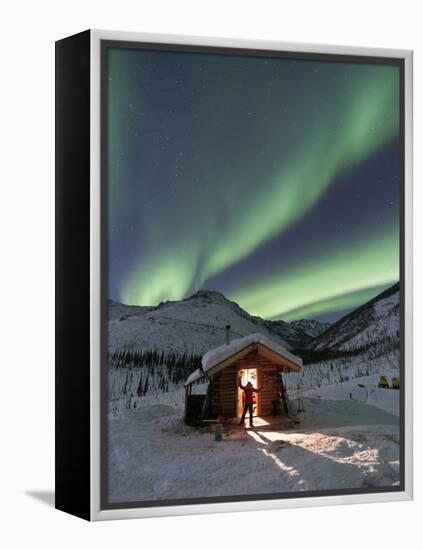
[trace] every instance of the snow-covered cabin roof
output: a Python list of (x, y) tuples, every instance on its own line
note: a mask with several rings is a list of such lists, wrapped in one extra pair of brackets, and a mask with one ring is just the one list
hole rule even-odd
[(205, 374), (202, 369), (199, 368), (192, 373), (190, 374), (185, 383), (185, 386), (187, 386), (200, 379), (204, 377), (206, 375)]
[(202, 370), (208, 377), (226, 366), (231, 358), (235, 360), (244, 354), (241, 352), (247, 353), (255, 348), (259, 351), (261, 347), (263, 351), (267, 350), (277, 358), (281, 358), (289, 369), (298, 372), (301, 368), (303, 363), (301, 358), (289, 352), (283, 347), (260, 333), (254, 333), (247, 336), (232, 340), (229, 344), (224, 344), (205, 353), (202, 358)]

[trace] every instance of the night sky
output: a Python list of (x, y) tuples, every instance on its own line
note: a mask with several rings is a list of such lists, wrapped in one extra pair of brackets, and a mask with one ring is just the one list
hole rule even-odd
[(331, 321), (371, 298), (399, 279), (399, 204), (400, 192), (399, 69), (395, 66), (173, 52), (113, 48), (109, 50), (108, 102), (108, 197), (109, 297), (127, 304), (156, 305), (161, 301), (183, 299), (201, 288), (220, 291), (252, 314), (271, 319), (312, 318)]

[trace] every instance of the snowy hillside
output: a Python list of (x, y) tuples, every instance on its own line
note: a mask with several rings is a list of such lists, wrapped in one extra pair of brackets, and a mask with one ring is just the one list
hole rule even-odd
[(141, 315), (156, 308), (153, 307), (141, 306), (133, 306), (121, 304), (112, 300), (108, 300), (108, 321), (118, 319), (124, 320), (126, 317)]
[(303, 319), (290, 322), (286, 322), (282, 320), (271, 321), (267, 320), (264, 321), (265, 326), (273, 333), (280, 335), (292, 348), (300, 349), (309, 347), (311, 341), (330, 327), (330, 323), (323, 323), (313, 320)]
[(400, 295), (398, 282), (373, 299), (336, 322), (314, 340), (312, 347), (316, 350), (332, 349), (337, 350), (352, 350), (390, 342), (397, 343), (399, 339), (399, 320), (400, 308), (399, 301)]
[(311, 338), (315, 338), (330, 327), (330, 323), (322, 323), (318, 321), (314, 320), (304, 319), (293, 321), (289, 323), (290, 330), (295, 330), (298, 339), (301, 333)]
[(126, 306), (115, 302), (109, 301), (109, 351), (113, 352), (119, 349), (158, 349), (168, 353), (201, 355), (211, 348), (221, 345), (225, 340), (225, 325), (231, 325), (230, 338), (233, 339), (259, 332), (285, 347), (305, 347), (312, 338), (326, 329), (328, 325), (313, 321), (304, 320), (287, 323), (280, 321), (265, 321), (259, 317), (252, 316), (222, 294), (214, 291), (201, 290), (189, 298), (179, 301), (170, 301), (162, 303), (155, 307)]

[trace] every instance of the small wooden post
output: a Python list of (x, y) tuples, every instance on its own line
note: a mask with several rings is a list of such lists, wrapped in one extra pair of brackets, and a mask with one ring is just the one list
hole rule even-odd
[(188, 416), (188, 404), (190, 391), (190, 386), (185, 386), (185, 394), (184, 413), (184, 418), (185, 422), (187, 422)]
[(222, 441), (223, 437), (223, 427), (221, 423), (219, 422), (217, 422), (215, 426), (215, 441)]

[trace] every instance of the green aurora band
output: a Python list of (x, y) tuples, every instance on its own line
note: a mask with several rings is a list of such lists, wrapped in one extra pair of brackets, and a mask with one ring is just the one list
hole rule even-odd
[[(281, 159), (255, 187), (243, 190), (243, 184), (236, 173), (225, 173), (224, 193), (213, 194), (194, 212), (183, 206), (183, 199), (175, 198), (172, 211), (184, 214), (175, 214), (173, 235), (169, 235), (168, 227), (161, 227), (160, 218), (140, 205), (140, 213), (150, 231), (148, 242), (139, 253), (121, 286), (120, 299), (126, 304), (155, 305), (164, 300), (179, 300), (195, 289), (206, 288), (208, 281), (250, 255), (265, 243), (282, 234), (309, 213), (339, 175), (363, 162), (399, 133), (399, 73), (395, 67), (361, 65), (353, 74), (348, 84), (324, 110), (320, 102), (309, 119), (306, 133), (296, 141), (289, 154), (281, 154)], [(282, 271), (276, 258), (274, 271), (247, 287), (240, 285), (229, 296), (250, 313), (264, 317), (288, 319), (321, 314), (336, 308), (351, 307), (363, 302), (372, 290), (398, 280), (399, 260), (399, 228), (387, 227), (380, 233), (343, 244), (342, 249), (334, 249)], [(109, 224), (123, 223), (126, 211), (119, 203), (119, 173), (115, 170), (117, 145), (123, 133), (118, 117), (109, 116), (110, 145)], [(234, 163), (241, 165), (255, 160), (234, 158)], [(110, 87), (111, 100), (123, 91)]]
[(365, 242), (346, 244), (345, 247), (331, 250), (317, 258), (313, 258), (291, 269), (274, 273), (251, 288), (246, 288), (234, 293), (233, 299), (239, 303), (251, 314), (266, 318), (290, 320), (320, 315), (332, 311), (339, 311), (351, 308), (372, 298), (380, 291), (399, 279), (399, 227), (388, 227)]

